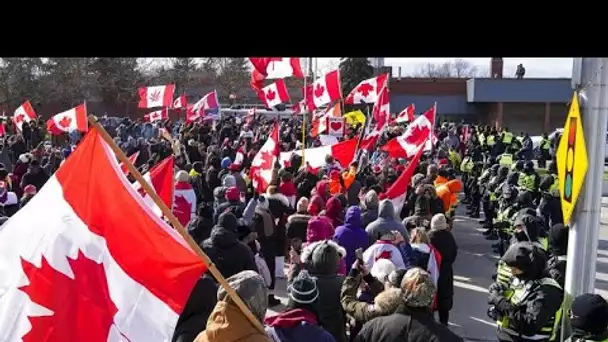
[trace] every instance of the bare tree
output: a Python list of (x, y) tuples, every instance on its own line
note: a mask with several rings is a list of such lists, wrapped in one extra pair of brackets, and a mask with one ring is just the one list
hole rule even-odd
[(415, 77), (442, 78), (469, 78), (478, 77), (482, 74), (478, 68), (468, 61), (461, 59), (455, 59), (455, 60), (442, 63), (428, 63), (418, 66), (412, 76)]

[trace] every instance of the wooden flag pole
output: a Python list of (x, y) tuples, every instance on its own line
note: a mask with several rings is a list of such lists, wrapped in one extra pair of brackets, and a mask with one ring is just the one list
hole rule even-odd
[(172, 212), (165, 204), (152, 187), (143, 177), (134, 165), (130, 161), (126, 155), (92, 114), (88, 118), (90, 125), (94, 127), (120, 160), (127, 168), (133, 177), (142, 187), (160, 209), (165, 217), (167, 218), (173, 227), (182, 237), (194, 252), (200, 257), (207, 267), (209, 271), (223, 288), (234, 302), (245, 315), (250, 322), (263, 334), (266, 335), (264, 327), (252, 313), (233, 288), (229, 285), (224, 277), (211, 260), (191, 237)]

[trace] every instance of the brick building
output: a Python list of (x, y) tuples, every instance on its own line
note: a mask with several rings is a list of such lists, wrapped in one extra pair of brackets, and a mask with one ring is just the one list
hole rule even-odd
[(478, 122), (500, 126), (508, 126), (513, 132), (526, 131), (532, 134), (541, 134), (562, 126), (566, 117), (569, 102), (572, 95), (571, 80), (564, 78), (503, 78), (503, 58), (494, 58), (490, 61), (492, 78), (392, 78), (389, 85), (391, 93), (391, 110), (397, 113), (411, 103), (415, 104), (417, 112), (422, 112), (437, 102), (438, 116), (457, 120), (462, 119), (469, 122)]

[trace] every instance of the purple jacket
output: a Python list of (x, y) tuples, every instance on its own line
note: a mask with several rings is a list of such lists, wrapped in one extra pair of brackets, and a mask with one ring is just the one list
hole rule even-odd
[(362, 223), (361, 210), (358, 206), (350, 206), (345, 215), (345, 220), (343, 225), (337, 227), (334, 238), (335, 241), (346, 250), (347, 254), (345, 260), (347, 270), (351, 268), (356, 259), (355, 250), (361, 247), (364, 251), (369, 245), (369, 237), (364, 228)]

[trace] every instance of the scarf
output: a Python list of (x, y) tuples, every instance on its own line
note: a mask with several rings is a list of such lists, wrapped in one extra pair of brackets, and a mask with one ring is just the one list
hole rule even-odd
[(281, 313), (275, 316), (269, 317), (265, 319), (264, 323), (270, 327), (285, 328), (289, 329), (301, 324), (306, 323), (312, 325), (317, 325), (318, 323), (316, 318), (314, 314), (308, 310), (300, 309), (293, 309)]

